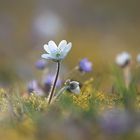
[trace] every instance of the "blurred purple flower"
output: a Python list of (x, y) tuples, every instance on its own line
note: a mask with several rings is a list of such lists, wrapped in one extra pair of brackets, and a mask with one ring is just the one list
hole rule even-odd
[[(45, 92), (48, 92), (50, 89), (54, 80), (54, 77), (56, 76), (49, 74), (51, 75), (46, 75), (43, 79), (43, 83)], [(62, 82), (59, 77), (58, 80), (56, 84), (56, 86), (57, 88), (61, 86)]]
[(42, 60), (38, 60), (35, 64), (36, 68), (42, 70), (46, 67), (47, 62), (45, 60), (41, 59)]
[(86, 58), (82, 59), (79, 63), (79, 70), (82, 72), (91, 72), (92, 70), (92, 62), (91, 62)]
[(36, 89), (38, 88), (37, 83), (37, 81), (35, 80), (31, 81), (28, 83), (28, 92), (32, 92)]
[(103, 113), (100, 119), (100, 124), (103, 130), (108, 133), (118, 134), (119, 133), (124, 133), (128, 131), (131, 127), (132, 121), (132, 119), (129, 113), (125, 111), (123, 111), (116, 109), (112, 109), (114, 110), (108, 110), (104, 112)]
[(28, 92), (31, 93), (35, 93), (35, 94), (40, 96), (44, 95), (44, 94), (42, 90), (39, 86), (37, 81), (35, 80), (33, 80), (28, 83), (28, 87), (26, 88), (28, 88)]

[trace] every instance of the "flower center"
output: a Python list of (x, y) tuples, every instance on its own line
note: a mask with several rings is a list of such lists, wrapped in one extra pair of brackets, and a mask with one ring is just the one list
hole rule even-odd
[(58, 53), (57, 52), (56, 57), (59, 57), (60, 55), (60, 53)]

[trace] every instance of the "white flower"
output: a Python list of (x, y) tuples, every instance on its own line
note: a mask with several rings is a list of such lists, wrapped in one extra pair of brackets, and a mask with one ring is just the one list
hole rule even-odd
[(139, 64), (140, 62), (140, 54), (138, 54), (136, 59)]
[(123, 67), (127, 65), (127, 63), (128, 65), (131, 59), (131, 55), (130, 54), (126, 52), (121, 52), (123, 53), (118, 54), (116, 58), (116, 62), (119, 66)]
[(59, 61), (64, 59), (67, 55), (70, 50), (71, 50), (72, 44), (71, 42), (67, 44), (67, 41), (66, 40), (62, 40), (57, 47), (57, 45), (56, 45), (54, 41), (49, 41), (47, 45), (46, 43), (44, 46), (44, 48), (47, 53), (42, 55), (42, 58), (49, 59), (55, 61)]

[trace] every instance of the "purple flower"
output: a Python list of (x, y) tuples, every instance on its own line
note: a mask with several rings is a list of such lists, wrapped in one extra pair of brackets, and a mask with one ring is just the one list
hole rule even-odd
[(105, 132), (110, 133), (116, 134), (120, 133), (124, 133), (128, 131), (131, 127), (132, 121), (132, 119), (129, 113), (125, 111), (123, 111), (116, 109), (111, 109), (113, 110), (108, 110), (104, 112), (103, 113), (100, 119), (100, 123), (101, 127)]
[(42, 59), (40, 60), (38, 60), (35, 64), (36, 68), (41, 69), (39, 70), (43, 70), (46, 66), (46, 61)]
[(35, 93), (35, 94), (40, 96), (44, 95), (44, 94), (40, 87), (39, 86), (37, 81), (35, 80), (33, 80), (28, 83), (28, 87), (26, 88), (28, 88), (28, 92), (31, 93)]
[(82, 72), (91, 72), (92, 70), (92, 62), (91, 62), (86, 58), (82, 59), (79, 63), (79, 70)]
[[(55, 76), (50, 74), (51, 75), (46, 75), (43, 79), (44, 89), (47, 93), (49, 91), (53, 83), (54, 79)], [(60, 79), (59, 77), (57, 82), (56, 85), (57, 88), (61, 86), (62, 82)]]

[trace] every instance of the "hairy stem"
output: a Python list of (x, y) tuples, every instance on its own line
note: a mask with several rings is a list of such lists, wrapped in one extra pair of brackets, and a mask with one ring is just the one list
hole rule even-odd
[(131, 82), (131, 75), (130, 66), (128, 66), (123, 69), (124, 77), (125, 84), (126, 88), (129, 88), (129, 86)]
[(67, 90), (68, 86), (65, 86), (61, 89), (60, 90), (54, 97), (56, 99), (57, 98)]
[(60, 62), (58, 60), (57, 64), (56, 77), (55, 75), (54, 83), (53, 84), (49, 95), (48, 104), (50, 104), (53, 96), (54, 94), (54, 92), (58, 78), (60, 69)]

